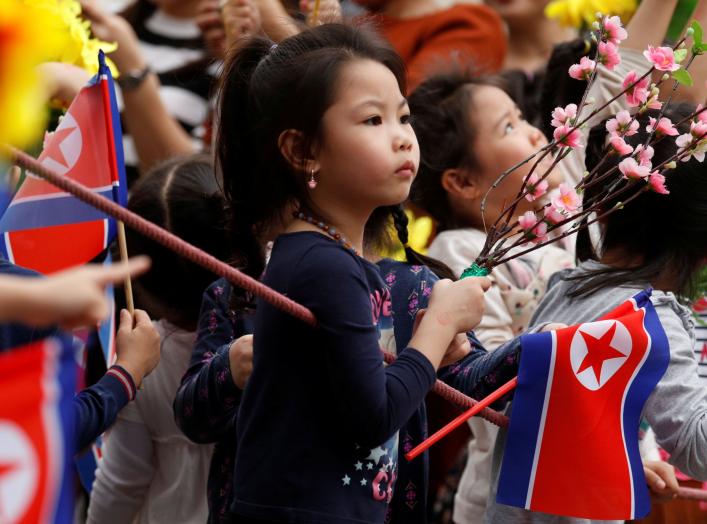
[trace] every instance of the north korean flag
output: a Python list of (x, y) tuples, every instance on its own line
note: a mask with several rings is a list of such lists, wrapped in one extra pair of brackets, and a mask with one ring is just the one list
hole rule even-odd
[(73, 500), (72, 463), (74, 435), (72, 401), (75, 391), (76, 369), (70, 340), (49, 339), (0, 353), (0, 396), (4, 399), (0, 404), (0, 522), (9, 524), (20, 523), (34, 524), (71, 523), (73, 516)]
[[(99, 211), (29, 172), (0, 221), (0, 252), (11, 262), (46, 274), (88, 262), (106, 248), (115, 236), (116, 229), (114, 221)], [(58, 173), (71, 178), (124, 206), (127, 199), (120, 123), (112, 78), (101, 51), (99, 55), (99, 72), (77, 95), (55, 132), (51, 135), (38, 159), (42, 164)]]
[(534, 511), (591, 519), (618, 520), (642, 518), (650, 511), (650, 502), (638, 447), (639, 422), (644, 403), (666, 370), (669, 359), (669, 343), (650, 299), (650, 291), (644, 291), (631, 298), (597, 321), (574, 326), (556, 331), (523, 336), (520, 368), (497, 494), (497, 502)]

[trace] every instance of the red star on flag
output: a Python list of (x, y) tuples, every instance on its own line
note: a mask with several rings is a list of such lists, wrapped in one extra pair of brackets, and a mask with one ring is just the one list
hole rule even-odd
[(598, 383), (601, 383), (600, 378), (602, 368), (604, 361), (615, 358), (624, 357), (626, 356), (611, 346), (611, 342), (614, 336), (616, 329), (615, 321), (612, 326), (599, 339), (587, 333), (580, 331), (587, 347), (587, 353), (577, 371), (577, 375), (591, 366)]
[(70, 168), (69, 163), (60, 147), (66, 138), (76, 131), (76, 127), (69, 127), (61, 129), (57, 129), (53, 134), (48, 142), (46, 150), (46, 158), (51, 158), (67, 168)]

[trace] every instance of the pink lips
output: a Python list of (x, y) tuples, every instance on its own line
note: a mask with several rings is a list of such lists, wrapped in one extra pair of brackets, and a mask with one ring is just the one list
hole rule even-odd
[(415, 174), (415, 164), (411, 161), (407, 161), (396, 170), (396, 174), (400, 176), (413, 178)]

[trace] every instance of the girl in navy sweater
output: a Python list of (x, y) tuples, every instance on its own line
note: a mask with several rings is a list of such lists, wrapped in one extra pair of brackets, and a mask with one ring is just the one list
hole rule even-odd
[[(434, 382), (435, 372), (456, 335), (472, 328), (480, 318), (486, 279), (438, 282), (431, 295), (429, 307), (408, 347), (400, 351), (397, 362), (384, 368), (378, 344), (379, 330), (391, 323), (389, 293), (376, 266), (361, 257), (365, 227), (379, 207), (396, 205), (406, 199), (419, 162), (419, 149), (411, 127), (404, 92), (404, 71), (399, 58), (389, 47), (365, 31), (328, 24), (283, 41), (277, 48), (264, 39), (251, 39), (227, 60), (222, 77), (217, 157), (233, 213), (231, 233), (241, 249), (240, 266), (253, 275), (265, 269), (261, 241), (276, 227), (285, 230), (275, 241), (263, 282), (312, 310), (318, 321), (316, 329), (263, 302), (256, 301), (253, 371), (242, 397), (237, 423), (237, 447), (232, 512), (237, 522), (349, 522), (382, 523), (395, 481), (397, 458), (397, 431), (415, 411)], [(234, 292), (235, 301), (249, 298)]]

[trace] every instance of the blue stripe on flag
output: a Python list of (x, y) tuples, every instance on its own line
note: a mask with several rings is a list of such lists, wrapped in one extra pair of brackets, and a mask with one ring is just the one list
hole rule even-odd
[(650, 337), (650, 351), (644, 363), (629, 388), (624, 405), (623, 416), (624, 440), (627, 444), (632, 474), (634, 506), (634, 519), (644, 518), (650, 511), (651, 505), (649, 493), (645, 488), (646, 482), (638, 446), (638, 435), (636, 430), (639, 426), (642, 409), (647, 399), (667, 369), (669, 358), (669, 343), (654, 307), (650, 299), (650, 293), (642, 292), (633, 297), (639, 308), (643, 307), (646, 312), (644, 320), (644, 326)]
[(521, 507), (525, 507), (534, 461), (538, 433), (539, 433), (553, 349), (552, 334), (548, 332), (521, 336), (521, 359), (517, 390), (513, 403), (508, 436), (505, 446), (497, 494), (497, 503)]
[[(74, 356), (74, 347), (72, 339), (67, 336), (62, 336), (58, 341), (60, 345), (57, 380), (61, 390), (60, 399), (58, 405), (61, 419), (64, 427), (62, 447), (64, 463), (60, 494), (53, 521), (58, 524), (72, 524), (73, 520), (74, 494), (73, 471), (71, 460), (75, 452), (75, 413), (73, 404), (76, 387), (76, 370)], [(54, 435), (54, 439), (61, 440), (60, 435)]]
[[(7, 210), (0, 220), (0, 233), (11, 231), (17, 231), (100, 220), (108, 218), (105, 214), (93, 207), (69, 195), (58, 197), (13, 203)], [(96, 192), (109, 199), (113, 198), (113, 190), (111, 188)]]

